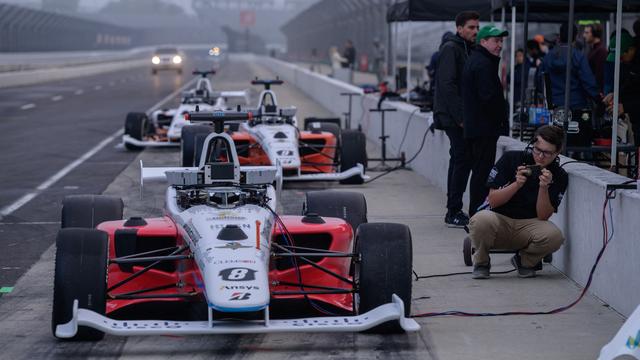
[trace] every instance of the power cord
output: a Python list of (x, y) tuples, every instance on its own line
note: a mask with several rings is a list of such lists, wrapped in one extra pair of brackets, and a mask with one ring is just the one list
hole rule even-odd
[[(423, 149), (426, 141), (427, 136), (430, 131), (434, 134), (434, 125), (432, 124), (425, 132), (420, 146), (417, 152), (408, 160), (404, 164), (405, 166), (414, 161)], [(396, 166), (364, 182), (366, 184), (370, 183), (394, 171), (405, 168), (403, 166)]]
[(408, 119), (407, 124), (405, 127), (402, 138), (401, 142), (398, 148), (398, 153), (397, 157), (400, 157), (402, 149), (402, 147), (405, 141), (408, 131), (410, 125), (413, 117), (418, 110), (420, 110), (420, 108), (416, 108), (416, 109), (412, 111)]
[[(591, 285), (594, 273), (606, 249), (613, 237), (615, 231), (614, 230), (611, 207), (609, 201), (611, 196), (615, 190), (608, 190), (605, 201), (603, 205), (602, 219), (603, 225), (603, 244), (597, 255), (594, 263), (590, 270), (587, 283), (576, 300), (567, 305), (547, 311), (514, 311), (498, 313), (476, 313), (454, 310), (442, 312), (433, 312), (421, 313), (410, 316), (416, 318), (426, 317), (447, 316), (482, 317), (504, 316), (519, 315), (543, 315), (556, 314), (567, 310), (571, 308), (581, 301)], [(469, 273), (457, 273), (438, 275), (433, 275), (420, 277), (414, 271), (414, 275), (419, 278), (426, 278), (447, 276), (467, 274)], [(607, 207), (609, 207), (609, 214), (611, 222), (611, 234), (609, 235), (608, 230), (606, 212)], [(629, 180), (619, 185), (630, 184), (636, 180)]]

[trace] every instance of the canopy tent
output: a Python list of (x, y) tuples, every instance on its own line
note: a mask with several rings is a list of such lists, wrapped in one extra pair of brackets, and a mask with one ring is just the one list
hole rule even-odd
[(490, 16), (492, 5), (490, 0), (467, 0), (453, 1), (446, 3), (436, 0), (409, 0), (392, 5), (387, 12), (387, 22), (422, 21), (452, 21), (458, 13), (467, 10), (474, 10), (479, 12), (484, 20), (488, 20)]
[[(528, 15), (533, 14), (558, 14), (563, 15), (569, 10), (568, 23), (574, 23), (574, 17), (576, 13), (592, 15), (591, 18), (608, 13), (616, 12), (616, 33), (620, 34), (622, 22), (622, 11), (640, 12), (640, 0), (577, 0), (562, 1), (554, 0), (492, 0), (491, 12), (502, 10), (507, 7), (511, 7), (512, 32), (515, 33), (516, 9), (524, 9), (522, 18), (524, 22), (524, 40), (527, 40)], [(620, 57), (616, 56), (615, 65), (613, 107), (613, 119), (617, 119), (618, 115), (620, 72)], [(570, 101), (570, 80), (572, 49), (570, 45), (567, 52), (567, 64), (565, 84), (565, 107)], [(617, 126), (614, 122), (612, 129), (611, 162), (617, 161)], [(565, 111), (564, 126), (566, 140), (568, 124), (568, 112)], [(514, 80), (512, 76), (510, 91), (510, 102), (513, 103), (513, 96)], [(514, 74), (514, 46), (512, 46), (511, 63), (511, 70)], [(619, 35), (616, 39), (616, 54), (620, 54), (620, 38)], [(573, 38), (573, 28), (569, 27), (569, 38)], [(513, 114), (511, 106), (510, 121), (512, 120)], [(516, 42), (512, 36), (512, 45)]]

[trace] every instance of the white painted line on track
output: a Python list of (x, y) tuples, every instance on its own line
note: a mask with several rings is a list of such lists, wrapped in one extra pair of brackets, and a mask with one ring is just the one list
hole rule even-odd
[(21, 107), (22, 110), (26, 110), (31, 109), (36, 107), (36, 105), (32, 103), (28, 103), (30, 104), (26, 104), (22, 106)]
[(115, 82), (112, 81), (111, 83), (110, 81), (108, 85), (112, 87), (115, 86)]
[[(23, 206), (63, 177), (80, 165), (115, 139), (123, 134), (124, 130), (122, 128), (103, 140), (98, 144), (79, 158), (66, 166), (41, 184), (34, 190), (24, 195), (11, 204), (3, 208), (0, 212), (0, 218), (11, 214)], [(198, 79), (195, 76), (193, 79), (154, 105), (145, 112), (148, 113), (152, 112), (161, 107), (166, 102), (172, 99), (186, 88), (194, 83)]]
[(55, 95), (57, 96), (53, 96), (51, 99), (51, 101), (55, 101), (53, 102), (59, 101), (63, 99), (63, 96), (61, 95)]
[(81, 95), (85, 92), (84, 91), (83, 89), (79, 89), (75, 91), (74, 94), (77, 95)]
[(100, 85), (96, 85), (94, 88), (94, 90), (101, 90), (102, 88), (102, 86)]

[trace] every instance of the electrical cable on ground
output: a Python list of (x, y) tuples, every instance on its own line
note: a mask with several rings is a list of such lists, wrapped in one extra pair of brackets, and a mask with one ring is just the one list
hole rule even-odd
[[(603, 244), (596, 257), (595, 261), (590, 270), (587, 282), (576, 300), (567, 305), (546, 311), (513, 311), (498, 313), (476, 313), (454, 310), (442, 312), (433, 312), (421, 313), (410, 316), (416, 318), (425, 317), (448, 316), (481, 317), (507, 316), (518, 315), (543, 315), (556, 314), (568, 310), (580, 302), (588, 290), (592, 282), (595, 271), (606, 249), (613, 237), (614, 232), (614, 225), (612, 221), (612, 210), (609, 202), (611, 194), (616, 190), (611, 190), (607, 192), (605, 201), (603, 205), (603, 212), (602, 216), (603, 226)], [(420, 277), (414, 271), (414, 275), (420, 278), (424, 278), (444, 276), (459, 275), (464, 273), (458, 273), (438, 275), (433, 275)], [(606, 211), (608, 205), (611, 222), (611, 234), (608, 233)], [(629, 180), (620, 185), (630, 184), (636, 180)]]

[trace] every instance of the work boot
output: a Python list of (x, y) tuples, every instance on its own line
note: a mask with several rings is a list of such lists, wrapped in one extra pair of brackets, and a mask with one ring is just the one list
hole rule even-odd
[(535, 272), (536, 267), (532, 268), (522, 266), (520, 255), (516, 253), (511, 259), (511, 264), (516, 268), (518, 273), (518, 277), (523, 278), (531, 278), (536, 276), (536, 270)]
[(458, 212), (452, 215), (449, 213), (446, 214), (445, 219), (445, 223), (448, 227), (453, 228), (464, 228), (469, 222), (469, 216), (466, 214), (461, 210), (458, 211)]
[(490, 262), (489, 264), (483, 265), (474, 265), (474, 267), (472, 273), (472, 279), (489, 279), (490, 277), (490, 269), (491, 267)]

